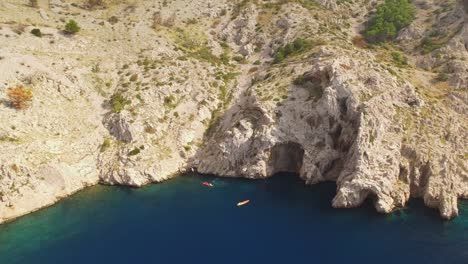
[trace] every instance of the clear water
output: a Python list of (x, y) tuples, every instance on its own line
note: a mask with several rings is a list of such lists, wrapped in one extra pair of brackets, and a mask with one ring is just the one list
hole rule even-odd
[[(468, 203), (461, 202), (461, 216), (450, 222), (440, 220), (436, 211), (424, 207), (421, 201), (413, 201), (406, 209), (391, 215), (376, 214), (370, 203), (358, 209), (334, 209), (329, 206), (335, 191), (335, 184), (323, 184), (315, 186), (305, 186), (302, 181), (291, 175), (279, 175), (271, 179), (262, 181), (184, 176), (165, 183), (141, 189), (97, 186), (86, 190), (54, 206), (5, 225), (0, 225), (0, 264), (31, 263), (49, 264), (56, 263), (256, 263), (432, 263), (468, 263)], [(200, 182), (210, 180), (215, 184), (214, 188), (203, 187)], [(236, 203), (249, 198), (252, 202), (243, 207), (237, 207)]]

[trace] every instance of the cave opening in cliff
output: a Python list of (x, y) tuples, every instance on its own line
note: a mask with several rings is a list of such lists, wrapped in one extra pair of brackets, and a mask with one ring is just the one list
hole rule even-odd
[(273, 174), (282, 173), (288, 173), (299, 174), (303, 163), (304, 150), (300, 144), (293, 142), (287, 142), (285, 143), (280, 143), (276, 145), (271, 149), (270, 155), (270, 167), (272, 170)]

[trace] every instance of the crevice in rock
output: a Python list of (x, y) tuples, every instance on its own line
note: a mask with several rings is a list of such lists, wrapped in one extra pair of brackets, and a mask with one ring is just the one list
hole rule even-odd
[(343, 169), (344, 164), (342, 159), (340, 158), (338, 158), (333, 160), (324, 166), (322, 174), (326, 180), (336, 180), (339, 176), (341, 172)]
[(119, 114), (111, 114), (106, 117), (103, 122), (104, 126), (106, 127), (109, 132), (109, 134), (113, 136), (120, 141), (124, 142), (129, 143), (133, 141), (133, 137), (131, 132), (130, 131), (129, 125), (126, 119)]
[(408, 179), (409, 173), (408, 168), (402, 165), (400, 165), (399, 172), (399, 174), (398, 179), (403, 182), (407, 184), (408, 183)]
[(333, 149), (337, 149), (339, 146), (339, 140), (341, 136), (343, 128), (341, 124), (338, 124), (333, 130), (329, 132), (329, 134), (332, 140), (333, 145)]
[(430, 162), (425, 163), (420, 169), (421, 176), (420, 177), (419, 185), (421, 190), (423, 190), (427, 187), (429, 180), (430, 177), (432, 173), (431, 169)]
[(347, 115), (348, 109), (347, 102), (347, 98), (345, 99), (340, 99), (339, 102), (340, 112), (342, 116), (343, 117)]
[(300, 82), (300, 85), (305, 88), (310, 92), (311, 96), (317, 98), (315, 99), (321, 98), (323, 93), (324, 89), (330, 85), (331, 79), (329, 72), (325, 70), (321, 71), (309, 71), (304, 73)]

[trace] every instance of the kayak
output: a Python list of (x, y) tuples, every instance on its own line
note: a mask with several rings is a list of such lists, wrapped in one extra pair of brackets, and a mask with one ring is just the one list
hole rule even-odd
[(247, 200), (237, 203), (238, 208), (239, 207), (245, 205), (250, 202), (250, 200)]
[(213, 187), (214, 185), (211, 183), (207, 182), (203, 182), (202, 185), (209, 187)]

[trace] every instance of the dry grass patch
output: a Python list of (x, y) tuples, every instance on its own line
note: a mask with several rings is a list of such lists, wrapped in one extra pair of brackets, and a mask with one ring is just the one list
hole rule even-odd
[(13, 88), (9, 88), (7, 91), (7, 95), (9, 99), (10, 105), (14, 108), (19, 110), (24, 109), (26, 109), (30, 104), (32, 100), (33, 96), (32, 91), (22, 86), (18, 86)]

